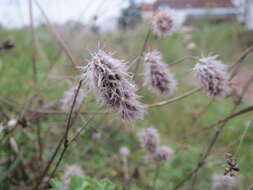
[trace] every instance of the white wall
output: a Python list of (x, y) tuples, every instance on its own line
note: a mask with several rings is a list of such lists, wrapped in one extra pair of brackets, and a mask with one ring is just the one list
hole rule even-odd
[(249, 0), (245, 3), (247, 3), (245, 13), (246, 13), (245, 16), (245, 25), (247, 29), (253, 30), (253, 0)]

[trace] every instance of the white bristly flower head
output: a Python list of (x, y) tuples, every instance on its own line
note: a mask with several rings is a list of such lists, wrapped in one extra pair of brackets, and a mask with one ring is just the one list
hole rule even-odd
[(1, 133), (2, 132), (4, 128), (3, 123), (0, 122), (0, 135)]
[(155, 162), (160, 163), (164, 163), (164, 162), (172, 160), (174, 155), (174, 151), (169, 147), (165, 146), (160, 146), (152, 156), (151, 159)]
[(123, 146), (121, 148), (120, 146), (119, 153), (122, 157), (124, 159), (125, 159), (129, 156), (130, 152), (131, 151), (127, 148), (129, 147)]
[(64, 183), (64, 185), (63, 190), (69, 190), (69, 186), (70, 180), (72, 177), (84, 177), (85, 175), (80, 166), (76, 165), (69, 165), (71, 166), (67, 166), (64, 171), (64, 175), (62, 176)]
[(9, 127), (13, 127), (17, 125), (18, 121), (16, 119), (13, 119), (9, 120), (7, 124)]
[(155, 14), (151, 22), (151, 28), (155, 35), (156, 34), (158, 36), (170, 35), (171, 34), (178, 30), (181, 25), (182, 24), (184, 19), (182, 17), (179, 13), (172, 9), (165, 9), (167, 10), (162, 10), (158, 11), (156, 15)]
[(212, 177), (212, 185), (213, 189), (218, 190), (223, 190), (232, 189), (238, 186), (239, 180), (238, 182), (238, 177), (236, 176), (230, 176), (226, 175), (226, 176), (222, 174), (214, 174)]
[(204, 57), (200, 58), (196, 64), (193, 70), (198, 81), (201, 85), (205, 89), (209, 96), (214, 97), (220, 97), (225, 98), (230, 95), (231, 91), (231, 90), (228, 73), (227, 68), (228, 67), (216, 58), (219, 56), (215, 55), (217, 56), (212, 56)]
[(155, 128), (145, 128), (147, 129), (142, 129), (138, 134), (139, 140), (141, 144), (143, 149), (144, 149), (146, 153), (150, 154), (154, 154), (159, 146), (160, 142), (160, 138), (159, 134)]
[(87, 66), (83, 68), (85, 78), (89, 88), (91, 90), (96, 94), (96, 98), (106, 105), (108, 105), (120, 114), (121, 118), (125, 120), (130, 122), (144, 118), (144, 105), (138, 101), (139, 97), (136, 93), (136, 88), (134, 84), (130, 82), (129, 77), (127, 73), (126, 64), (122, 61), (114, 58), (104, 52), (100, 50), (99, 52), (92, 57)]
[(147, 53), (144, 58), (144, 86), (148, 87), (148, 89), (149, 89), (158, 95), (163, 96), (168, 96), (172, 94), (175, 91), (177, 83), (173, 75), (165, 63), (163, 62), (161, 54), (159, 51), (155, 50)]
[[(69, 112), (73, 103), (74, 99), (77, 89), (76, 87), (73, 87), (68, 90), (64, 92), (63, 96), (60, 101), (62, 104), (61, 109), (66, 112)], [(72, 110), (77, 111), (79, 109), (85, 98), (85, 94), (83, 90), (81, 89), (79, 89), (79, 90), (74, 107), (74, 109)]]

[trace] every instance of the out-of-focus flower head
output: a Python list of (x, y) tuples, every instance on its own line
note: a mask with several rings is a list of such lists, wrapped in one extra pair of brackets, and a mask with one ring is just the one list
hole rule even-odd
[(166, 64), (162, 61), (162, 57), (160, 52), (156, 50), (149, 52), (145, 55), (144, 62), (145, 60), (144, 69), (144, 86), (148, 87), (148, 89), (149, 89), (158, 95), (163, 96), (168, 96), (172, 94), (175, 90), (177, 85), (176, 79), (175, 81), (174, 76), (168, 68)]
[(142, 146), (146, 153), (150, 154), (154, 154), (157, 150), (159, 146), (160, 142), (160, 138), (159, 134), (155, 128), (145, 128), (147, 129), (142, 129), (138, 134), (139, 140)]
[(230, 95), (231, 91), (231, 90), (228, 73), (227, 70), (227, 66), (217, 59), (217, 54), (216, 56), (212, 56), (204, 57), (200, 58), (196, 64), (193, 70), (198, 81), (201, 85), (205, 89), (209, 96), (216, 97), (220, 97), (224, 98)]
[(226, 176), (222, 174), (214, 174), (212, 177), (212, 185), (213, 189), (218, 190), (223, 190), (236, 188), (239, 183), (239, 179), (238, 176), (232, 176), (226, 175)]
[(90, 90), (91, 90), (96, 94), (96, 98), (103, 103), (109, 106), (119, 113), (122, 119), (130, 122), (144, 118), (144, 105), (138, 101), (139, 97), (136, 93), (137, 88), (135, 86), (132, 82), (130, 82), (125, 63), (122, 61), (114, 58), (110, 55), (101, 50), (92, 57), (87, 66), (83, 68), (84, 73), (83, 75)]
[(169, 35), (173, 33), (178, 30), (183, 23), (185, 19), (184, 15), (172, 9), (163, 9), (165, 10), (160, 10), (154, 15), (152, 20), (151, 23), (151, 28), (155, 35), (156, 34), (158, 36)]
[[(66, 112), (70, 111), (72, 105), (74, 100), (75, 95), (77, 91), (77, 88), (75, 87), (73, 87), (68, 90), (64, 92), (63, 96), (60, 101), (62, 104), (61, 109), (62, 107), (62, 110)], [(74, 109), (72, 110), (77, 111), (80, 107), (82, 103), (83, 103), (85, 98), (85, 94), (83, 90), (81, 89), (79, 89), (79, 90), (74, 107)]]

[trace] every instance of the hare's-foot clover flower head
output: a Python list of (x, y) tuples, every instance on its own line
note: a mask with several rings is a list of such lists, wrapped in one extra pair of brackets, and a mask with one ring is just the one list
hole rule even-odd
[(119, 153), (123, 159), (125, 159), (129, 156), (130, 152), (131, 151), (127, 148), (129, 147), (124, 146), (120, 147), (119, 152)]
[(232, 176), (220, 174), (214, 174), (212, 177), (212, 185), (213, 189), (218, 190), (223, 190), (236, 188), (239, 183), (239, 179), (238, 176)]
[(167, 67), (167, 65), (163, 62), (162, 57), (160, 52), (155, 50), (155, 51), (148, 52), (145, 56), (144, 61), (145, 61), (144, 68), (144, 86), (148, 87), (148, 89), (149, 89), (158, 95), (163, 96), (168, 96), (172, 94), (175, 90), (176, 88), (176, 84), (177, 84), (173, 74), (171, 72)]
[(159, 134), (155, 128), (145, 128), (147, 129), (142, 129), (138, 134), (139, 140), (142, 146), (142, 147), (146, 153), (150, 154), (154, 154), (157, 150), (159, 146), (160, 142), (160, 138)]
[(195, 66), (193, 70), (198, 81), (201, 85), (207, 92), (209, 96), (216, 97), (220, 97), (224, 98), (230, 95), (231, 91), (231, 88), (228, 75), (227, 66), (217, 59), (217, 56), (209, 56), (207, 57), (203, 57), (199, 59)]
[(63, 190), (69, 190), (69, 186), (71, 178), (74, 177), (84, 177), (85, 175), (80, 166), (76, 165), (69, 165), (71, 166), (67, 166), (64, 171), (64, 173), (62, 177), (62, 178), (64, 182)]
[(160, 163), (164, 163), (164, 162), (172, 160), (172, 159), (174, 155), (174, 151), (169, 147), (165, 146), (161, 146), (157, 148), (156, 152), (152, 155), (151, 159), (155, 162)]
[(13, 127), (17, 125), (18, 121), (16, 119), (13, 119), (9, 120), (7, 124), (9, 127)]
[[(61, 109), (66, 112), (70, 111), (71, 108), (74, 100), (74, 98), (77, 92), (77, 88), (75, 87), (73, 87), (68, 90), (64, 92), (63, 96), (60, 101), (62, 104)], [(72, 110), (77, 111), (79, 109), (85, 98), (85, 94), (83, 90), (81, 89), (79, 89), (78, 95), (77, 95), (74, 107), (74, 109)]]
[(182, 17), (179, 13), (172, 9), (167, 9), (165, 10), (161, 10), (156, 13), (158, 14), (155, 14), (151, 22), (151, 28), (155, 35), (156, 34), (158, 36), (169, 35), (173, 33), (179, 28), (183, 21)]
[(110, 55), (101, 50), (92, 57), (87, 66), (83, 69), (85, 78), (89, 88), (91, 90), (95, 93), (98, 100), (104, 104), (108, 105), (119, 113), (122, 119), (126, 120), (131, 122), (136, 120), (143, 119), (144, 115), (144, 105), (139, 102), (139, 97), (136, 93), (136, 88), (134, 84), (130, 80), (127, 71), (126, 64), (122, 61), (114, 58)]

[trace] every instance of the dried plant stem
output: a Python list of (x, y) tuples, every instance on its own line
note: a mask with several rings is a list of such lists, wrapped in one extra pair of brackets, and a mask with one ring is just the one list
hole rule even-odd
[(74, 59), (70, 50), (66, 43), (60, 35), (55, 29), (49, 20), (45, 12), (40, 5), (37, 0), (34, 0), (35, 3), (39, 9), (41, 13), (45, 19), (48, 27), (51, 32), (56, 38), (60, 45), (62, 47), (70, 62), (75, 68), (78, 66), (74, 60)]
[(232, 72), (232, 73), (230, 77), (230, 80), (237, 74), (241, 66), (241, 65), (245, 59), (246, 59), (249, 54), (253, 52), (253, 45), (251, 46), (245, 50), (242, 54), (234, 64), (229, 67), (234, 70)]
[[(18, 121), (16, 125), (12, 128), (10, 130), (1, 140), (1, 143), (4, 143), (7, 138), (8, 140), (8, 138), (18, 127), (21, 122), (21, 125), (23, 121), (27, 121), (25, 119), (25, 114), (28, 109), (28, 108), (32, 103), (35, 98), (40, 92), (40, 90), (36, 90), (35, 92), (28, 97), (21, 107), (21, 109), (20, 113), (18, 117)], [(9, 105), (15, 106), (13, 105), (17, 106), (15, 104), (11, 103), (10, 102), (5, 100), (0, 100)]]
[(95, 113), (85, 124), (79, 131), (78, 129), (78, 131), (75, 135), (70, 141), (69, 144), (72, 144), (80, 135), (83, 131), (89, 124), (92, 120), (93, 121), (97, 114)]
[(148, 108), (156, 107), (166, 105), (180, 100), (185, 98), (198, 92), (203, 88), (201, 87), (194, 89), (183, 94), (174, 98), (172, 98), (168, 100), (163, 101), (156, 103), (147, 105)]
[(77, 110), (76, 116), (73, 120), (72, 122), (72, 116), (74, 109), (74, 108), (78, 94), (80, 90), (82, 84), (82, 80), (80, 80), (78, 86), (76, 93), (75, 92), (74, 100), (72, 104), (70, 112), (68, 117), (66, 130), (64, 136), (64, 146), (59, 159), (56, 164), (48, 180), (49, 181), (54, 175), (62, 160), (67, 149), (69, 144), (68, 135), (69, 131), (71, 127), (72, 125), (73, 127), (74, 121), (75, 121), (77, 116), (78, 116), (78, 112)]
[(157, 165), (156, 168), (154, 177), (152, 183), (151, 190), (155, 190), (156, 188), (156, 183), (159, 176), (161, 165)]
[(253, 190), (253, 184), (252, 185), (251, 184), (247, 190)]
[(82, 84), (82, 80), (80, 80), (78, 86), (76, 93), (75, 93), (73, 102), (71, 107), (70, 112), (67, 119), (67, 124), (65, 132), (63, 136), (59, 142), (53, 154), (48, 162), (47, 166), (45, 168), (39, 178), (35, 186), (34, 186), (33, 190), (37, 190), (42, 182), (47, 173), (57, 154), (60, 150), (61, 149), (61, 145), (64, 144), (63, 150), (58, 161), (54, 170), (54, 172), (55, 172), (61, 161), (68, 146), (68, 134), (71, 127), (71, 121), (72, 115), (76, 101), (78, 94), (78, 93), (80, 89)]
[(194, 129), (197, 123), (200, 119), (203, 114), (206, 113), (206, 112), (211, 106), (213, 104), (215, 100), (213, 97), (201, 110), (199, 113), (198, 112), (195, 120), (192, 125), (193, 125), (193, 127)]
[(139, 57), (137, 59), (135, 68), (133, 78), (133, 80), (135, 80), (138, 72), (139, 67), (143, 54), (146, 49), (148, 42), (149, 39), (151, 34), (151, 29), (149, 28), (144, 40), (144, 42), (141, 50), (140, 53)]
[(198, 58), (194, 56), (186, 56), (174, 62), (169, 64), (169, 66), (174, 66), (179, 64), (187, 60), (198, 60)]
[(31, 42), (31, 53), (32, 61), (33, 75), (34, 87), (36, 87), (37, 83), (37, 75), (36, 58), (36, 44), (34, 28), (33, 10), (32, 0), (29, 0), (29, 9), (30, 21), (30, 25), (31, 39), (32, 37)]
[(132, 173), (129, 177), (127, 181), (125, 181), (125, 182), (122, 189), (125, 190), (129, 190), (130, 188), (136, 172), (136, 170), (137, 172), (140, 167), (142, 163), (142, 161), (139, 161), (135, 168), (134, 169)]
[(253, 126), (253, 121), (252, 119), (247, 127), (246, 125), (246, 128), (241, 136), (239, 140), (239, 143), (236, 151), (234, 155), (235, 155), (236, 158), (239, 152), (244, 139), (249, 129), (249, 128)]
[(209, 126), (208, 128), (215, 127), (215, 132), (213, 136), (210, 141), (206, 150), (202, 155), (199, 160), (196, 167), (181, 180), (173, 189), (174, 190), (176, 190), (180, 188), (186, 182), (191, 179), (192, 176), (197, 174), (199, 170), (203, 167), (207, 158), (211, 152), (219, 136), (223, 129), (226, 125), (229, 120), (240, 115), (250, 112), (253, 110), (253, 106), (250, 106), (237, 112), (235, 112), (238, 107), (240, 104), (242, 99), (249, 87), (249, 84), (247, 83), (244, 88), (240, 96), (236, 102), (229, 115), (223, 119), (220, 120), (214, 124)]
[(43, 159), (42, 154), (43, 156), (43, 145), (41, 135), (41, 127), (39, 118), (36, 122), (37, 127), (36, 132), (37, 130), (38, 145), (38, 153), (39, 151), (38, 156), (40, 161), (44, 160)]
[(53, 162), (57, 154), (60, 149), (63, 142), (64, 142), (64, 138), (61, 138), (54, 151), (52, 155), (47, 163), (46, 167), (45, 168), (41, 174), (36, 184), (33, 189), (33, 190), (37, 190), (42, 182), (46, 174), (49, 169), (49, 168)]

